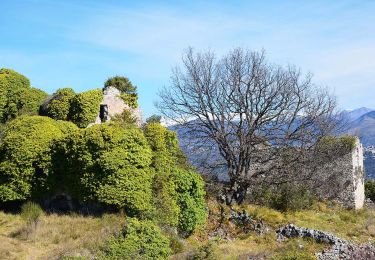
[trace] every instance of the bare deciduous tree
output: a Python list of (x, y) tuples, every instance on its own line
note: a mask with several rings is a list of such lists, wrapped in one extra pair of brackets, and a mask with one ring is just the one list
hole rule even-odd
[[(173, 70), (171, 86), (163, 89), (160, 93), (161, 100), (157, 105), (164, 116), (188, 129), (191, 135), (200, 138), (201, 142), (209, 141), (217, 145), (219, 152), (225, 163), (230, 180), (231, 188), (227, 197), (228, 203), (233, 202), (241, 203), (245, 197), (247, 189), (254, 178), (266, 172), (259, 169), (254, 171), (254, 164), (263, 165), (280, 157), (281, 153), (287, 149), (295, 149), (300, 151), (310, 149), (323, 136), (330, 132), (334, 126), (333, 115), (335, 111), (336, 103), (335, 98), (324, 88), (320, 88), (313, 85), (311, 74), (303, 75), (298, 68), (291, 66), (283, 67), (270, 64), (265, 57), (265, 52), (253, 52), (238, 48), (219, 59), (211, 52), (195, 53), (190, 47), (182, 58), (183, 64)], [(293, 153), (294, 157), (287, 160), (298, 160), (298, 153)]]

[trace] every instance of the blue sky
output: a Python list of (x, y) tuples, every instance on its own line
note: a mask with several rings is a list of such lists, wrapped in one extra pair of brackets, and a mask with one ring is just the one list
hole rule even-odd
[(220, 55), (235, 47), (241, 47), (257, 50), (265, 49), (271, 62), (282, 64), (294, 64), (300, 67), (306, 72), (312, 72), (316, 83), (330, 88), (338, 97), (341, 108), (375, 107), (375, 1), (356, 0), (304, 1), (139, 1), (50, 0), (0, 0), (0, 67), (12, 68), (29, 77), (33, 86), (40, 88), (52, 94), (57, 88), (69, 86), (74, 88), (77, 92), (100, 87), (107, 78), (114, 75), (125, 75), (138, 86), (141, 106), (146, 117), (157, 112), (154, 106), (159, 88), (168, 86), (172, 67), (179, 64), (183, 50), (190, 46), (198, 50), (214, 50)]

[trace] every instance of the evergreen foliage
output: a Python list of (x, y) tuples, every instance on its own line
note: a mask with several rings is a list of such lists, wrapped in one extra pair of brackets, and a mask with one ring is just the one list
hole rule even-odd
[(152, 165), (156, 171), (153, 188), (154, 192), (154, 201), (156, 208), (157, 219), (163, 224), (168, 224), (172, 226), (178, 226), (182, 233), (189, 234), (198, 226), (204, 223), (207, 217), (204, 198), (205, 194), (204, 187), (204, 181), (199, 175), (186, 168), (184, 169), (180, 167), (188, 164), (180, 162), (186, 160), (179, 147), (178, 141), (176, 133), (169, 130), (158, 122), (152, 121), (144, 125), (144, 133), (153, 152)]
[(180, 209), (179, 222), (178, 226), (181, 233), (187, 235), (191, 234), (196, 228), (204, 224), (207, 218), (208, 214), (206, 207), (205, 200), (205, 196), (204, 181), (200, 175), (192, 171), (180, 169), (173, 170), (173, 176), (176, 187), (177, 197), (177, 203)]
[(63, 89), (58, 89), (52, 96), (51, 98), (46, 104), (44, 109), (47, 116), (57, 120), (68, 120), (69, 113), (70, 109), (70, 105), (72, 100), (75, 96), (76, 95), (73, 89), (69, 88), (61, 88)]
[(62, 138), (66, 132), (70, 131), (76, 127), (68, 122), (56, 121), (47, 117), (35, 116), (22, 116), (8, 123), (5, 128), (0, 149), (0, 201), (24, 200), (32, 196), (40, 197), (48, 187), (45, 187), (47, 177), (51, 172), (51, 154), (52, 156), (51, 146), (55, 141)]
[(127, 109), (126, 109), (120, 114), (115, 114), (111, 119), (110, 124), (113, 124), (121, 126), (126, 128), (134, 126), (136, 126), (137, 120), (138, 119), (134, 116), (133, 115), (131, 111)]
[(319, 152), (323, 154), (328, 153), (332, 153), (333, 150), (337, 153), (341, 154), (345, 154), (350, 152), (354, 149), (356, 140), (357, 139), (353, 136), (345, 135), (340, 137), (330, 136), (326, 136), (321, 139), (317, 144), (317, 148)]
[(103, 98), (103, 94), (100, 89), (96, 89), (76, 94), (72, 99), (69, 114), (70, 119), (78, 126), (81, 128), (86, 128), (89, 124), (94, 122), (98, 114), (100, 108), (100, 104)]
[[(175, 161), (172, 153), (173, 149), (169, 149), (171, 140), (170, 135), (170, 131), (159, 123), (155, 122), (150, 122), (144, 126), (144, 134), (152, 150), (152, 162), (151, 166), (154, 168), (156, 173), (153, 184), (154, 202), (156, 210), (156, 219), (158, 219), (159, 223), (174, 226), (178, 226), (178, 217), (180, 213), (180, 210), (177, 204), (176, 198), (177, 194), (175, 185), (171, 175), (171, 171), (174, 166)], [(178, 142), (177, 141), (173, 143), (178, 146)], [(174, 148), (178, 150), (178, 147)]]
[(134, 128), (125, 129), (117, 126), (110, 126), (101, 124), (75, 132), (70, 135), (63, 141), (56, 145), (56, 154), (54, 160), (54, 164), (58, 173), (57, 179), (65, 179), (64, 188), (75, 197), (84, 200), (91, 200), (123, 208), (130, 214), (135, 214), (147, 211), (151, 209), (152, 192), (151, 189), (153, 174), (153, 170), (148, 167), (151, 163), (151, 152), (141, 130)]
[(38, 89), (30, 87), (30, 83), (29, 79), (13, 70), (4, 68), (0, 70), (0, 121), (4, 123), (11, 119), (23, 114), (37, 114), (42, 101), (47, 95), (46, 93)]
[(103, 251), (104, 254), (103, 259), (153, 259), (166, 259), (170, 256), (172, 252), (169, 246), (169, 239), (163, 235), (159, 227), (150, 221), (140, 221), (134, 218), (129, 218), (119, 237), (112, 238), (108, 241), (104, 250)]
[(24, 115), (37, 115), (39, 111), (41, 105), (46, 98), (47, 98), (48, 94), (42, 90), (36, 88), (32, 88), (25, 90), (22, 92), (23, 94), (20, 99), (20, 103), (21, 107), (19, 111), (19, 114)]
[(154, 115), (150, 116), (150, 117), (146, 119), (146, 123), (161, 123), (161, 116), (157, 115)]
[[(0, 112), (1, 130), (0, 155), (0, 202), (31, 199), (37, 201), (61, 192), (65, 192), (81, 202), (85, 201), (112, 206), (126, 211), (127, 215), (145, 219), (153, 218), (159, 225), (177, 228), (184, 234), (188, 235), (198, 226), (204, 223), (207, 216), (204, 200), (204, 181), (190, 167), (179, 146), (176, 134), (160, 124), (160, 117), (152, 117), (142, 129), (136, 127), (136, 119), (128, 109), (121, 114), (113, 117), (111, 122), (85, 128), (96, 119), (103, 96), (102, 91), (98, 89), (77, 94), (70, 88), (61, 88), (46, 100), (47, 94), (37, 88), (30, 88), (29, 79), (9, 69), (0, 69)], [(121, 239), (116, 239), (119, 254), (128, 254), (120, 250), (128, 248), (138, 256), (149, 258), (157, 257), (163, 259), (171, 253), (168, 239), (160, 234), (160, 229), (151, 222), (131, 219), (125, 228)], [(129, 106), (136, 107), (137, 98), (136, 89), (126, 77), (113, 77), (106, 82), (106, 86), (118, 87)], [(37, 216), (38, 209), (31, 203), (24, 205), (26, 211)], [(133, 236), (133, 232), (149, 237), (148, 244), (142, 244), (145, 238)], [(38, 112), (49, 117), (32, 115)]]
[(121, 97), (127, 105), (128, 105), (133, 108), (139, 107), (137, 102), (138, 98), (137, 91), (137, 87), (133, 85), (129, 79), (125, 77), (120, 76), (116, 76), (108, 79), (105, 83), (105, 87), (111, 86), (116, 88), (122, 92)]
[(311, 193), (307, 187), (293, 183), (284, 183), (272, 189), (268, 187), (260, 187), (258, 191), (254, 191), (254, 199), (257, 204), (268, 206), (268, 207), (285, 212), (290, 211), (295, 211), (305, 209), (309, 209), (313, 206), (316, 201), (316, 197)]

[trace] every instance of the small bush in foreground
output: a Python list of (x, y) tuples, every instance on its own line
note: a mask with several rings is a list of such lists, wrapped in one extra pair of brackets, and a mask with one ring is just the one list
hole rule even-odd
[(275, 260), (312, 260), (316, 259), (315, 257), (310, 254), (303, 251), (289, 251), (285, 252), (278, 254), (271, 259)]
[(40, 218), (43, 213), (43, 211), (39, 205), (33, 202), (26, 202), (26, 203), (22, 205), (21, 210), (20, 216), (26, 223), (26, 229), (27, 235), (35, 230), (39, 222)]
[(169, 241), (162, 233), (159, 227), (150, 221), (140, 221), (134, 218), (130, 218), (119, 236), (108, 240), (103, 251), (102, 259), (167, 259), (170, 254), (171, 256), (171, 250), (169, 245)]
[(277, 210), (284, 211), (294, 211), (303, 209), (307, 209), (311, 208), (316, 198), (309, 192), (309, 190), (301, 186), (290, 184), (284, 184), (272, 189), (264, 188), (257, 192), (254, 197), (257, 203), (266, 206), (270, 207)]
[(218, 252), (218, 248), (217, 245), (212, 242), (207, 242), (209, 243), (204, 244), (199, 247), (189, 256), (188, 257), (189, 260), (215, 260), (220, 259), (220, 256)]

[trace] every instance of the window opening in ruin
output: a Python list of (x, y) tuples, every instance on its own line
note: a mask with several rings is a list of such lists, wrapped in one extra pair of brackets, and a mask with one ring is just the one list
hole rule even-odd
[(108, 119), (108, 106), (104, 104), (105, 105), (100, 105), (100, 116), (99, 114), (101, 121), (102, 122), (106, 122)]

